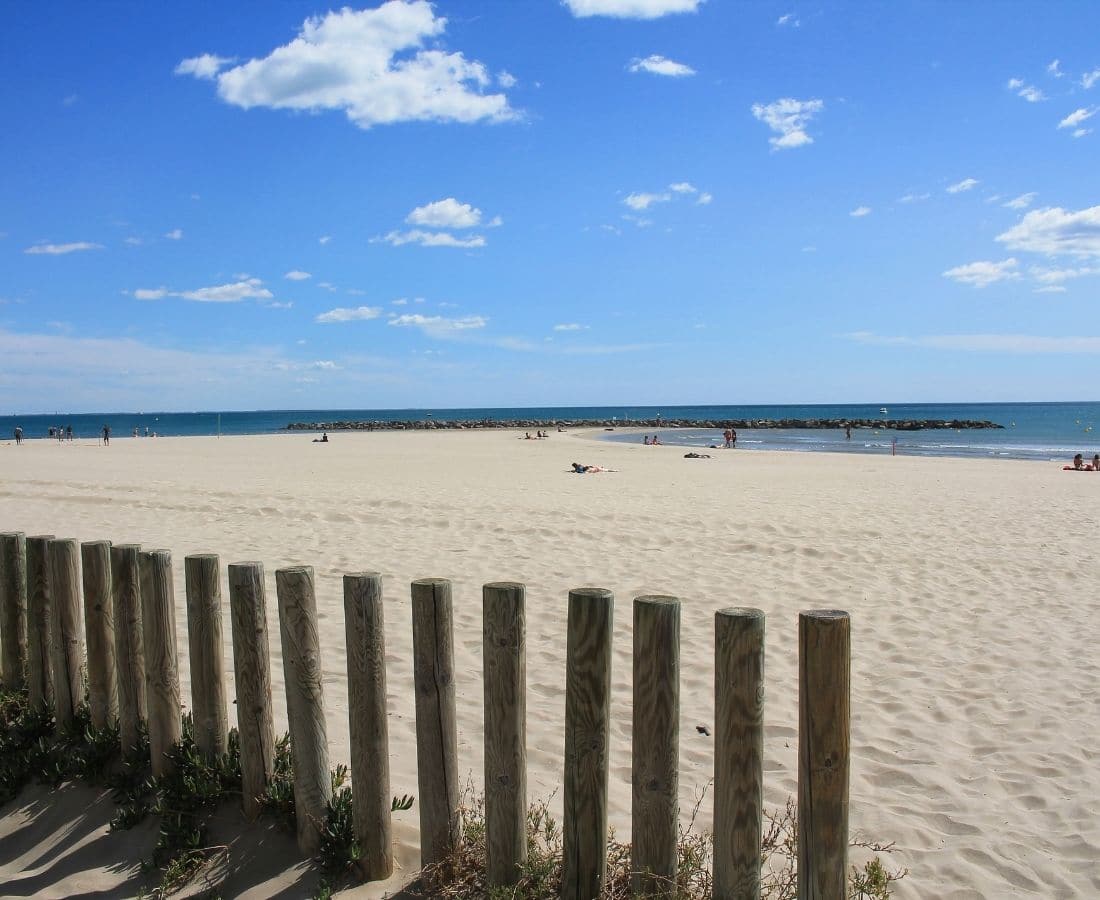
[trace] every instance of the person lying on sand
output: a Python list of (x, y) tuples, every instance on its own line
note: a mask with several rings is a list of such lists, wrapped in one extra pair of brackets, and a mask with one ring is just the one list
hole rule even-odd
[(616, 470), (606, 468), (596, 465), (583, 465), (576, 462), (571, 463), (573, 473), (580, 474), (590, 473), (611, 472)]
[(684, 459), (710, 459), (711, 455), (707, 454), (703, 454), (696, 452), (691, 452), (684, 454)]

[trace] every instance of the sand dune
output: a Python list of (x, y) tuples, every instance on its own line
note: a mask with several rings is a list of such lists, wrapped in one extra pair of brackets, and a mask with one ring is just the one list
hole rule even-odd
[[(561, 786), (566, 592), (584, 584), (616, 592), (611, 819), (620, 835), (630, 831), (631, 599), (642, 593), (669, 593), (682, 598), (681, 805), (686, 814), (711, 775), (712, 741), (694, 726), (712, 721), (713, 613), (726, 605), (760, 606), (767, 614), (766, 802), (779, 807), (796, 790), (798, 610), (837, 606), (852, 613), (852, 829), (898, 844), (895, 861), (912, 869), (897, 897), (1095, 897), (1100, 891), (1100, 662), (1095, 649), (1100, 479), (1062, 473), (1056, 464), (712, 450), (711, 460), (684, 460), (682, 448), (600, 443), (575, 434), (524, 442), (511, 432), (338, 434), (321, 446), (302, 436), (114, 440), (108, 449), (89, 443), (0, 445), (0, 528), (171, 548), (174, 557), (179, 634), (184, 636), (183, 556), (217, 551), (223, 563), (259, 559), (266, 565), (270, 622), (276, 622), (274, 571), (287, 563), (316, 567), (331, 758), (349, 760), (341, 574), (375, 569), (385, 576), (392, 791), (416, 793), (409, 586), (414, 577), (439, 576), (454, 580), (460, 765), (476, 785), (482, 776), (481, 584), (514, 579), (527, 584), (529, 795), (548, 796)], [(0, 813), (0, 882), (41, 886), (40, 897), (125, 892), (131, 870), (98, 862), (99, 847), (124, 840), (132, 861), (149, 851), (147, 834), (106, 835), (87, 826), (103, 802), (100, 798), (77, 823), (56, 815), (46, 794), (26, 795)], [(395, 816), (397, 883), (417, 865), (416, 808)], [(271, 646), (277, 729), (287, 727), (278, 640)], [(298, 868), (263, 881), (268, 897), (302, 877)], [(567, 474), (571, 460), (614, 467), (617, 473)], [(185, 703), (190, 692), (184, 644), (180, 655)], [(378, 896), (388, 887), (371, 885), (347, 895)], [(233, 674), (226, 627), (227, 679)], [(709, 825), (709, 801), (699, 819)]]

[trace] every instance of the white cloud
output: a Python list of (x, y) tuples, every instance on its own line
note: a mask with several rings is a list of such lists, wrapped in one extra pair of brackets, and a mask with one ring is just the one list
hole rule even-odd
[(565, 323), (561, 324), (555, 324), (553, 327), (553, 331), (558, 332), (572, 332), (584, 330), (587, 330), (589, 326), (576, 323)]
[(695, 186), (688, 182), (671, 183), (668, 188), (675, 193), (684, 194), (694, 194), (698, 192), (698, 190)]
[(1056, 78), (1060, 78), (1064, 76), (1064, 74), (1060, 69), (1060, 59), (1054, 59), (1047, 67), (1046, 72)]
[(689, 66), (672, 60), (660, 55), (651, 55), (643, 59), (634, 58), (629, 67), (629, 71), (633, 73), (645, 72), (656, 75), (671, 77), (684, 77), (696, 74), (695, 70)]
[(1058, 129), (1071, 128), (1075, 128), (1095, 115), (1100, 107), (1087, 108), (1082, 107), (1069, 114), (1058, 123)]
[(518, 82), (517, 78), (507, 71), (502, 71), (497, 74), (497, 81), (500, 86), (506, 89), (514, 88)]
[(141, 246), (143, 243), (143, 241), (140, 237), (131, 236), (124, 238), (124, 243), (130, 246)]
[(1092, 88), (1097, 82), (1100, 82), (1100, 68), (1097, 68), (1092, 71), (1083, 75), (1082, 75), (1080, 83), (1083, 88), (1087, 90)]
[(969, 191), (981, 182), (973, 178), (967, 178), (947, 187), (946, 191), (951, 194), (956, 194)]
[(362, 306), (354, 308), (335, 308), (315, 316), (315, 322), (323, 324), (340, 323), (352, 321), (367, 320), (378, 318), (382, 312), (381, 307)]
[(374, 9), (355, 10), (348, 8), (305, 20), (296, 39), (275, 49), (268, 55), (219, 72), (216, 77), (218, 95), (226, 102), (246, 109), (261, 107), (310, 111), (343, 110), (350, 121), (361, 128), (406, 121), (501, 121), (516, 117), (503, 93), (482, 93), (492, 82), (484, 64), (466, 59), (462, 53), (423, 47), (441, 39), (448, 20), (436, 16), (429, 0), (391, 0)]
[(854, 209), (848, 214), (852, 217), (864, 217), (868, 215), (872, 212), (872, 208), (861, 205)]
[(1038, 353), (1100, 353), (1100, 337), (1085, 336), (1056, 337), (1019, 334), (954, 334), (915, 336), (884, 336), (865, 331), (846, 334), (845, 338), (859, 343), (875, 345), (905, 345), (947, 350), (981, 352)]
[(1067, 290), (1065, 286), (1061, 285), (1047, 285), (1042, 287), (1035, 289), (1034, 293), (1065, 293)]
[(1003, 207), (1013, 209), (1024, 209), (1031, 205), (1037, 195), (1037, 192), (1030, 192), (1018, 196), (1002, 204)]
[(898, 202), (905, 204), (909, 204), (923, 201), (929, 199), (931, 195), (927, 193), (910, 193), (900, 197)]
[(1077, 278), (1100, 275), (1100, 267), (1093, 267), (1085, 266), (1075, 268), (1053, 269), (1034, 267), (1030, 270), (1030, 274), (1040, 283), (1053, 285)]
[(328, 244), (332, 239), (330, 235), (323, 235), (318, 238), (318, 244), (324, 245)]
[(210, 54), (204, 54), (199, 56), (185, 59), (178, 64), (173, 73), (179, 75), (192, 75), (197, 78), (209, 80), (213, 80), (218, 74), (221, 69), (235, 61), (233, 58), (225, 58)]
[(486, 239), (480, 235), (473, 235), (467, 238), (459, 238), (452, 234), (444, 232), (431, 232), (415, 229), (403, 232), (393, 230), (380, 238), (372, 238), (370, 242), (384, 242), (394, 246), (401, 246), (407, 244), (416, 244), (427, 247), (479, 248), (486, 246)]
[(218, 303), (237, 302), (247, 299), (272, 299), (273, 295), (270, 291), (262, 286), (262, 281), (257, 278), (248, 278), (237, 282), (185, 291), (171, 294), (181, 298), (198, 302), (211, 302)]
[(415, 327), (432, 337), (441, 338), (451, 337), (459, 333), (485, 328), (488, 321), (484, 316), (468, 316), (460, 318), (451, 318), (440, 316), (427, 316), (417, 313), (411, 314), (391, 315), (387, 325), (398, 327)]
[(1041, 253), (1053, 256), (1064, 255), (1081, 258), (1100, 257), (1100, 205), (1078, 211), (1070, 211), (1055, 207), (1031, 211), (1015, 226), (997, 236), (996, 240), (1011, 249)]
[(318, 282), (318, 287), (319, 287), (333, 293), (337, 292), (338, 288), (333, 284), (327, 281)]
[(695, 12), (704, 0), (562, 0), (575, 17), (581, 18), (595, 16), (603, 16), (620, 18), (653, 19), (671, 14)]
[(311, 273), (298, 270), (292, 270), (285, 273), (284, 278), (288, 280), (297, 281), (302, 281), (311, 278)]
[(713, 198), (712, 194), (708, 192), (701, 192), (698, 197), (696, 201), (697, 205), (708, 205), (712, 202)]
[(672, 198), (668, 192), (658, 193), (634, 192), (624, 198), (623, 203), (632, 209), (639, 211), (645, 210), (655, 203), (662, 203), (667, 202)]
[(780, 26), (799, 27), (801, 23), (794, 13), (787, 13), (780, 16), (777, 20), (776, 25)]
[(467, 203), (460, 203), (454, 198), (446, 198), (413, 209), (406, 218), (406, 223), (434, 228), (461, 229), (475, 228), (481, 223), (482, 211)]
[(183, 233), (182, 229), (176, 228), (169, 232), (164, 235), (165, 238), (176, 241), (183, 239)]
[(1016, 258), (1010, 258), (999, 262), (979, 261), (955, 267), (942, 273), (944, 277), (950, 278), (961, 283), (971, 285), (977, 288), (984, 288), (993, 283), (1004, 280), (1010, 280), (1019, 278), (1019, 272), (1015, 271), (1018, 264)]
[(84, 241), (62, 244), (42, 243), (34, 245), (24, 250), (24, 254), (37, 255), (63, 255), (75, 252), (104, 249), (102, 244)]
[(166, 288), (162, 287), (157, 289), (137, 289), (132, 293), (136, 299), (145, 301), (152, 300), (158, 300), (168, 296), (169, 292)]
[(404, 306), (408, 304), (407, 298), (399, 298), (391, 301), (391, 305), (398, 306)]
[(1094, 129), (1080, 128), (1074, 131), (1072, 135), (1075, 138), (1079, 138), (1091, 133)]
[(769, 104), (753, 104), (752, 109), (753, 116), (779, 135), (768, 139), (774, 149), (789, 149), (812, 143), (813, 139), (806, 133), (806, 128), (815, 115), (825, 107), (823, 101), (816, 99), (803, 101), (791, 98), (782, 98)]
[(275, 309), (291, 309), (293, 306), (293, 301), (287, 301), (283, 302), (277, 301), (273, 301), (263, 304), (266, 308)]
[(1039, 102), (1046, 99), (1041, 90), (1033, 86), (1027, 84), (1022, 80), (1018, 78), (1011, 78), (1007, 83), (1007, 88), (1016, 92), (1018, 96), (1032, 103)]

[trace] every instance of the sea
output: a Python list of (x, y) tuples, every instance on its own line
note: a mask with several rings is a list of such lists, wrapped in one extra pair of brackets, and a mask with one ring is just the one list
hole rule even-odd
[[(1069, 461), (1076, 452), (1089, 459), (1100, 450), (1100, 402), (912, 404), (888, 404), (792, 405), (622, 406), (437, 409), (315, 409), (177, 412), (106, 412), (102, 413), (0, 416), (0, 438), (10, 440), (16, 425), (23, 428), (26, 439), (46, 439), (50, 428), (71, 426), (77, 439), (96, 439), (106, 423), (111, 426), (112, 439), (132, 439), (132, 435), (189, 436), (284, 434), (290, 439), (304, 439), (308, 433), (286, 431), (291, 422), (374, 421), (421, 421), (608, 420), (605, 441), (642, 442), (642, 436), (634, 431), (620, 431), (614, 423), (634, 419), (868, 419), (989, 420), (1004, 427), (1000, 429), (966, 430), (940, 429), (911, 432), (857, 427), (848, 440), (842, 430), (790, 429), (738, 429), (737, 449), (753, 452), (773, 451), (824, 452)], [(705, 449), (723, 443), (720, 430), (662, 427), (650, 430), (663, 444)]]

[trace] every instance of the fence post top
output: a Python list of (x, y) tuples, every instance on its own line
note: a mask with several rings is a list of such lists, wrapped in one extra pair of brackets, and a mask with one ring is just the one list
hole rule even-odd
[(102, 546), (111, 547), (112, 543), (110, 540), (100, 539), (95, 540), (85, 541), (81, 543), (81, 548), (92, 548)]
[(141, 548), (141, 543), (121, 543), (119, 544), (112, 544), (113, 549), (123, 552), (140, 552)]
[(608, 589), (595, 587), (580, 587), (569, 590), (569, 596), (584, 599), (608, 600), (612, 599), (613, 595), (612, 591)]
[(75, 538), (64, 538), (50, 537), (50, 543), (56, 545), (69, 544), (71, 545), (79, 543)]
[(817, 610), (806, 610), (800, 611), (799, 616), (800, 620), (809, 621), (822, 622), (823, 623), (845, 621), (850, 618), (847, 611), (834, 609), (821, 609)]
[(716, 619), (732, 618), (741, 619), (765, 619), (765, 613), (760, 608), (740, 607), (727, 607), (716, 611), (715, 615)]
[(15, 538), (26, 537), (25, 532), (19, 531), (12, 531), (10, 532), (4, 532), (0, 533), (0, 538), (7, 539)]
[(263, 563), (259, 561), (241, 561), (233, 563), (228, 563), (228, 569), (240, 569), (263, 568)]
[(52, 534), (41, 534), (39, 535), (35, 535), (27, 536), (27, 541), (46, 541), (53, 540), (56, 536)]
[(276, 576), (304, 576), (312, 578), (314, 573), (312, 566), (304, 565), (293, 565), (291, 566), (286, 566), (276, 569)]
[(211, 560), (218, 561), (218, 554), (214, 553), (197, 553), (195, 554), (190, 554), (185, 557), (185, 561), (190, 560)]
[(680, 602), (679, 598), (669, 595), (643, 595), (635, 597), (634, 601), (636, 605), (652, 606), (656, 607), (673, 606), (679, 606)]
[(497, 582), (491, 582), (484, 584), (484, 590), (514, 591), (516, 590), (525, 591), (525, 584), (521, 582), (511, 581), (499, 581)]
[(445, 584), (450, 584), (450, 579), (438, 577), (428, 577), (426, 578), (413, 579), (412, 585), (420, 585), (429, 586)]
[(363, 579), (381, 578), (382, 574), (377, 571), (361, 571), (357, 572), (347, 573), (343, 575), (344, 581)]
[(167, 549), (157, 548), (158, 549), (143, 550), (139, 550), (139, 554), (142, 558), (161, 560), (171, 560), (171, 551)]

